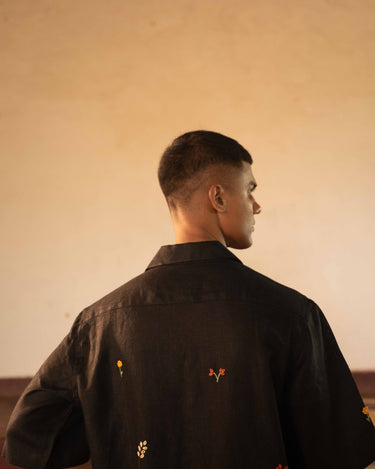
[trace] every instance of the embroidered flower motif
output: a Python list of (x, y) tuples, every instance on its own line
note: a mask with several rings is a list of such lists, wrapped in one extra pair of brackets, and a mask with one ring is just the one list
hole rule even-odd
[(367, 421), (371, 422), (371, 418), (369, 414), (369, 409), (366, 405), (365, 407), (363, 407), (362, 411), (365, 416), (366, 416), (366, 420), (369, 420)]
[(123, 376), (123, 369), (122, 371), (123, 364), (121, 360), (118, 360), (117, 362), (117, 366), (119, 369), (120, 375), (122, 379)]
[(139, 466), (140, 468), (140, 460), (144, 458), (146, 450), (148, 449), (147, 446), (147, 441), (145, 440), (144, 442), (140, 441), (139, 446), (138, 444), (138, 449), (137, 453), (139, 460), (138, 468)]
[[(282, 465), (280, 464), (275, 468), (278, 469), (282, 469)], [(285, 466), (284, 469), (288, 469), (288, 466)]]
[(220, 377), (221, 376), (225, 375), (225, 369), (221, 368), (220, 367), (219, 372), (217, 375), (211, 367), (209, 370), (209, 376), (213, 376), (213, 374), (216, 378), (217, 383), (218, 382)]

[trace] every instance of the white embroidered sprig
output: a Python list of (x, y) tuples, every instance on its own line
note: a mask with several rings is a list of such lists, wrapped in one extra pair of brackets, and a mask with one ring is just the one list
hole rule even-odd
[(147, 446), (147, 441), (145, 440), (144, 442), (140, 441), (139, 446), (138, 444), (138, 449), (137, 454), (140, 459), (143, 459), (145, 455), (146, 450), (148, 449)]

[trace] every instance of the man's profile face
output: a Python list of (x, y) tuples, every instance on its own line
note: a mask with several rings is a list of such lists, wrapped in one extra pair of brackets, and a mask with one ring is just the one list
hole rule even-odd
[(255, 220), (254, 215), (260, 208), (259, 204), (255, 200), (252, 193), (257, 184), (253, 175), (250, 163), (243, 161), (242, 169), (240, 169), (234, 173), (231, 186), (231, 190), (225, 192), (225, 196), (227, 204), (227, 210), (220, 215), (220, 224), (227, 246), (238, 249), (246, 249), (252, 245), (252, 233), (254, 229)]

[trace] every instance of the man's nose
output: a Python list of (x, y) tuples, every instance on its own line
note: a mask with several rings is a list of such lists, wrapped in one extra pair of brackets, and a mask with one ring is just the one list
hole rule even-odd
[(261, 207), (255, 200), (254, 198), (253, 207), (253, 213), (255, 214), (259, 214), (261, 211)]

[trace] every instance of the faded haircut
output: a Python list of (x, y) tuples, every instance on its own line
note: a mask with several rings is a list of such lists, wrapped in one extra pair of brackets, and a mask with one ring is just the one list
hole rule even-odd
[(198, 130), (185, 133), (174, 139), (172, 143), (166, 148), (160, 160), (158, 171), (158, 177), (161, 189), (165, 197), (170, 208), (175, 209), (177, 204), (184, 206), (188, 204), (194, 191), (198, 188), (203, 171), (211, 166), (218, 165), (227, 165), (232, 167), (241, 168), (243, 161), (253, 164), (251, 154), (235, 140), (216, 132), (203, 130)]

